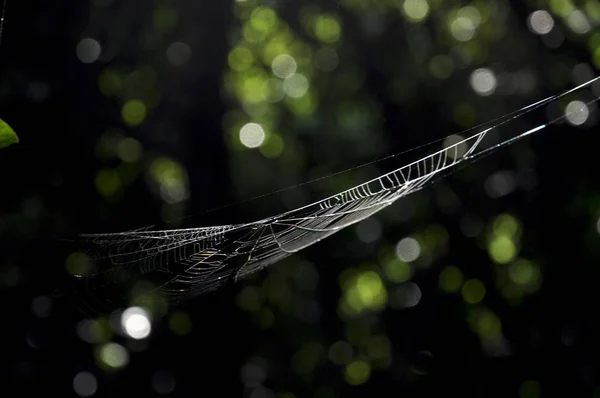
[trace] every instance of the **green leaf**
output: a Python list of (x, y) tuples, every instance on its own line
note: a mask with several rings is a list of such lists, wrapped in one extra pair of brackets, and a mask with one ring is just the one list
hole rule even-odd
[(11, 145), (19, 142), (19, 138), (11, 127), (7, 123), (0, 119), (0, 149), (7, 147)]

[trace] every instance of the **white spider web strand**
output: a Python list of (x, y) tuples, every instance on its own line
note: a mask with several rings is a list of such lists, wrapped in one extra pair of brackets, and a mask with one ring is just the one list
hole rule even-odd
[(3, 35), (5, 19), (6, 12), (7, 0), (3, 0), (2, 11), (0, 15), (0, 46), (1, 44)]
[[(380, 158), (343, 170), (294, 185), (283, 188), (246, 199), (207, 210), (200, 213), (185, 216), (166, 221), (167, 224), (173, 221), (177, 221), (206, 214), (259, 199), (306, 185), (352, 171), (406, 154), (443, 141), (454, 135), (452, 134), (409, 149)], [(560, 99), (582, 88), (592, 84), (597, 81), (600, 77), (596, 77), (578, 86), (560, 94), (550, 96), (504, 115), (472, 127), (465, 130), (460, 133), (462, 135), (488, 126), (497, 127), (516, 119), (542, 106)], [(152, 226), (147, 227), (152, 229)]]
[(185, 229), (153, 231), (147, 228), (128, 232), (101, 234), (87, 234), (81, 236), (90, 249), (85, 253), (101, 267), (90, 276), (106, 275), (107, 279), (125, 281), (142, 277), (151, 273), (158, 273), (164, 276), (157, 289), (172, 302), (177, 302), (184, 298), (207, 293), (230, 281), (237, 281), (263, 268), (312, 245), (351, 225), (366, 219), (402, 198), (421, 189), (444, 171), (449, 172), (457, 167), (517, 141), (565, 118), (565, 115), (492, 145), (487, 146), (483, 143), (490, 132), (529, 111), (562, 97), (594, 82), (596, 78), (562, 94), (540, 101), (521, 109), (523, 113), (515, 113), (510, 118), (402, 167), (344, 191), (303, 207), (251, 223)]

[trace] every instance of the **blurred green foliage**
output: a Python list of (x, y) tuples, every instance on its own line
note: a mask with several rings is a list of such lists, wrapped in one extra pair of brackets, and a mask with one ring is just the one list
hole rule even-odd
[[(373, 16), (372, 30), (383, 29), (387, 20), (397, 21), (407, 33), (408, 57), (398, 64), (390, 47), (389, 57), (379, 54), (388, 84), (387, 99), (409, 109), (422, 86), (437, 87), (444, 83), (450, 94), (438, 96), (458, 128), (468, 128), (492, 116), (477, 98), (457, 98), (452, 78), (462, 79), (464, 70), (492, 63), (502, 64), (506, 70), (510, 62), (497, 58), (503, 41), (515, 53), (525, 54), (527, 46), (517, 43), (520, 34), (509, 30), (515, 16), (507, 3), (478, 0), (459, 4), (432, 0), (378, 1), (340, 0), (337, 10), (322, 7), (311, 1), (299, 7), (298, 24), (283, 18), (276, 9), (253, 0), (235, 2), (241, 28), (232, 28), (232, 42), (224, 84), (231, 109), (222, 121), (230, 145), (242, 165), (250, 159), (257, 164), (281, 164), (283, 169), (303, 169), (304, 142), (316, 143), (305, 132), (306, 127), (323, 130), (343, 141), (355, 134), (367, 134), (374, 143), (378, 139), (381, 111), (363, 88), (363, 72), (353, 59), (353, 51), (349, 23), (368, 24), (368, 18)], [(394, 252), (393, 245), (385, 235), (378, 243), (392, 246), (383, 251), (378, 264), (346, 264), (339, 277), (340, 291), (337, 313), (342, 323), (365, 326), (368, 331), (356, 340), (335, 340), (328, 343), (329, 360), (343, 368), (344, 379), (350, 386), (367, 383), (372, 374), (373, 356), (366, 355), (363, 348), (373, 330), (382, 330), (381, 317), (388, 311), (406, 310), (412, 300), (420, 301), (420, 292), (412, 280), (420, 271), (439, 263), (444, 265), (452, 239), (444, 226), (432, 225), (411, 235), (420, 245), (419, 258), (413, 262), (402, 261)], [(542, 269), (533, 261), (522, 257), (522, 240), (526, 232), (517, 215), (501, 213), (493, 216), (477, 239), (489, 258), (481, 267), (493, 267), (495, 274), (493, 282), (477, 277), (472, 270), (450, 265), (439, 267), (439, 290), (449, 294), (458, 294), (465, 306), (464, 318), (486, 353), (495, 355), (502, 351), (504, 338), (501, 317), (485, 304), (489, 297), (498, 293), (512, 306), (541, 289)], [(600, 35), (585, 27), (588, 21), (600, 22), (597, 2), (588, 1), (579, 9), (569, 0), (554, 0), (547, 2), (528, 2), (532, 12), (538, 7), (547, 6), (558, 23), (563, 23), (573, 40), (588, 37), (589, 47), (596, 66), (600, 68)], [(277, 290), (286, 293), (271, 304), (266, 299), (270, 277), (286, 273), (273, 267), (262, 286), (245, 286), (238, 298), (239, 307), (255, 314), (267, 307), (276, 321), (267, 323), (269, 328), (280, 328), (279, 320), (291, 311), (283, 302), (293, 302), (289, 295), (298, 295), (279, 278)], [(251, 123), (259, 124), (266, 134), (256, 149), (243, 145), (244, 126)], [(237, 168), (233, 172), (241, 196), (253, 191), (246, 181), (252, 181), (253, 170)], [(520, 395), (534, 396), (534, 382), (525, 382)], [(331, 182), (333, 191), (353, 183), (347, 180), (338, 186)], [(278, 143), (276, 152), (267, 150), (275, 138)], [(387, 349), (380, 348), (383, 358), (394, 355)], [(367, 152), (376, 155), (380, 149), (373, 145)], [(341, 17), (342, 12), (351, 12), (354, 19)], [(317, 371), (312, 365), (297, 372)], [(585, 14), (583, 20), (572, 12), (577, 10)], [(294, 269), (293, 258), (284, 266)], [(380, 341), (390, 341), (383, 331)], [(333, 170), (324, 168), (320, 172), (325, 174)]]
[[(232, 187), (242, 199), (331, 174), (342, 169), (389, 154), (392, 143), (424, 143), (497, 117), (535, 98), (536, 78), (556, 92), (572, 82), (576, 64), (570, 55), (556, 56), (550, 68), (547, 54), (558, 48), (544, 36), (538, 40), (507, 2), (477, 0), (459, 3), (436, 0), (341, 0), (332, 8), (315, 1), (301, 2), (290, 11), (276, 2), (249, 0), (234, 3), (235, 23), (230, 27), (221, 94), (227, 107), (218, 132), (229, 149)], [(331, 385), (359, 386), (409, 360), (406, 349), (395, 344), (426, 297), (441, 296), (440, 308), (457, 308), (453, 316), (466, 326), (487, 357), (505, 354), (506, 312), (534, 298), (543, 288), (546, 259), (527, 246), (531, 237), (527, 221), (494, 197), (488, 207), (467, 202), (459, 194), (474, 195), (471, 182), (484, 178), (487, 170), (467, 169), (453, 183), (415, 194), (366, 224), (361, 224), (324, 248), (328, 257), (301, 253), (252, 277), (240, 285), (234, 301), (258, 332), (249, 337), (248, 354), (278, 364), (281, 379), (289, 382), (279, 393), (280, 398), (300, 396), (303, 385), (314, 391), (320, 373), (330, 378), (319, 387), (324, 396), (336, 396)], [(164, 52), (170, 68), (184, 65), (186, 44), (171, 37), (183, 17), (172, 3), (156, 2), (154, 12), (140, 29), (138, 62), (105, 62), (96, 80), (98, 91), (116, 104), (118, 123), (102, 132), (96, 144), (96, 154), (103, 163), (95, 175), (95, 191), (110, 204), (119, 203), (135, 181), (142, 178), (162, 204), (162, 219), (171, 220), (185, 213), (185, 205), (191, 198), (188, 170), (173, 156), (150, 150), (138, 134), (153, 123), (167, 85), (167, 61), (146, 55), (157, 48)], [(552, 0), (523, 2), (529, 13), (546, 8), (568, 41), (579, 42), (588, 51), (590, 64), (600, 69), (600, 34), (592, 29), (600, 23), (600, 8), (597, 1)], [(202, 329), (184, 309), (169, 313), (165, 302), (148, 286), (137, 286), (129, 304), (147, 307), (156, 318), (166, 322), (168, 332), (183, 339)], [(276, 195), (274, 201), (278, 207), (294, 208), (315, 197), (342, 190), (381, 172), (377, 164), (369, 168), (355, 169), (322, 183), (296, 189), (292, 195)], [(114, 341), (108, 319), (98, 318), (87, 326), (98, 366), (109, 371), (127, 366), (127, 351)], [(530, 169), (536, 154), (524, 144), (495, 165), (518, 173)], [(573, 205), (573, 213), (590, 218), (590, 246), (597, 246), (600, 208), (598, 198)], [(472, 70), (494, 68), (497, 87), (484, 95), (468, 84)], [(64, 266), (72, 276), (89, 273), (90, 265), (82, 253), (71, 253)], [(525, 380), (514, 394), (531, 398), (541, 395), (539, 382)], [(0, 148), (19, 141), (6, 123), (0, 121)], [(409, 238), (413, 252), (410, 261), (399, 253), (398, 241)], [(443, 120), (425, 132), (419, 127), (433, 115)], [(453, 256), (453, 246), (464, 244), (469, 258)], [(366, 80), (368, 72), (384, 81), (376, 88)], [(396, 116), (404, 122), (401, 132), (387, 119)], [(406, 380), (423, 372), (407, 365)], [(5, 268), (3, 279), (13, 280), (14, 269)], [(374, 57), (369, 64), (374, 71), (367, 71), (364, 57)], [(324, 331), (319, 326), (324, 317), (328, 326)], [(457, 217), (443, 224), (442, 217)], [(278, 350), (271, 349), (276, 335)], [(434, 112), (422, 104), (439, 107)], [(579, 196), (592, 198), (590, 191)]]
[(13, 129), (4, 121), (0, 118), (0, 149), (7, 147), (11, 145), (19, 142), (19, 138)]

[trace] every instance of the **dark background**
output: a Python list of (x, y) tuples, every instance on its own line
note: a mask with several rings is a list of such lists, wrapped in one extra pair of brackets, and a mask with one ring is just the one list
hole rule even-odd
[[(65, 260), (73, 249), (58, 239), (86, 232), (113, 232), (157, 224), (188, 214), (177, 226), (199, 226), (244, 221), (271, 215), (292, 203), (315, 200), (412, 159), (403, 155), (379, 164), (380, 168), (356, 169), (337, 177), (213, 212), (205, 211), (310, 180), (445, 137), (581, 83), (576, 66), (584, 63), (593, 74), (598, 38), (592, 13), (580, 3), (592, 26), (588, 33), (573, 33), (564, 19), (553, 14), (565, 41), (551, 48), (527, 28), (527, 17), (541, 5), (513, 1), (496, 10), (495, 2), (474, 4), (491, 10), (474, 41), (479, 58), (442, 80), (428, 74), (427, 61), (435, 54), (447, 54), (456, 43), (443, 25), (453, 6), (436, 5), (425, 23), (409, 23), (400, 10), (402, 2), (365, 2), (364, 9), (349, 1), (270, 1), (296, 37), (316, 50), (321, 44), (302, 27), (308, 5), (339, 16), (343, 30), (336, 44), (340, 64), (334, 73), (315, 70), (309, 81), (320, 102), (308, 117), (300, 117), (278, 102), (278, 131), (286, 144), (280, 156), (272, 159), (233, 143), (226, 112), (241, 110), (243, 100), (228, 92), (223, 80), (231, 72), (227, 55), (239, 39), (240, 17), (231, 1), (147, 1), (111, 2), (63, 1), (8, 1), (0, 55), (0, 116), (18, 132), (21, 142), (0, 151), (0, 291), (2, 295), (2, 394), (8, 396), (46, 393), (74, 397), (73, 379), (81, 371), (93, 373), (98, 382), (96, 396), (156, 395), (157, 370), (176, 381), (170, 396), (334, 397), (339, 396), (473, 396), (532, 397), (559, 395), (590, 397), (598, 395), (598, 283), (600, 192), (597, 182), (597, 127), (591, 122), (578, 129), (563, 122), (499, 151), (375, 216), (381, 233), (373, 242), (360, 241), (354, 226), (245, 281), (170, 309), (155, 320), (151, 336), (138, 351), (123, 337), (110, 338), (131, 350), (128, 365), (120, 369), (106, 371), (95, 353), (105, 341), (91, 344), (80, 339), (76, 324), (86, 316), (71, 309), (74, 299), (49, 297), (66, 277)], [(412, 280), (423, 294), (415, 308), (367, 311), (353, 318), (340, 315), (338, 303), (343, 294), (337, 277), (344, 271), (375, 263), (401, 239), (419, 233), (434, 224), (443, 226), (449, 238), (427, 266), (417, 264)], [(514, 305), (500, 293), (501, 266), (488, 256), (486, 236), (496, 216), (509, 212), (522, 225), (518, 256), (535, 263), (543, 277), (540, 287)], [(126, 71), (139, 65), (155, 65), (159, 102), (141, 126), (125, 126), (119, 113), (125, 99), (105, 96), (98, 88), (97, 78), (108, 65)], [(465, 303), (459, 293), (446, 293), (437, 286), (441, 270), (455, 264), (467, 278), (479, 278), (487, 288), (483, 304), (501, 321), (506, 354), (491, 355), (467, 321), (474, 305)], [(389, 363), (356, 387), (344, 378), (345, 367), (327, 359), (329, 346), (364, 328), (387, 338)], [(103, 132), (114, 127), (143, 144), (145, 157), (134, 166), (140, 174), (115, 197), (102, 197), (94, 182), (100, 169), (118, 167), (118, 160), (98, 157), (96, 145)], [(187, 172), (189, 199), (168, 208), (145, 177), (153, 156), (174, 158)], [(469, 87), (470, 72), (482, 66), (509, 73), (524, 71), (533, 77), (532, 90), (502, 91), (481, 98)], [(177, 24), (148, 47), (139, 43), (156, 9), (165, 2), (178, 12)], [(77, 58), (76, 46), (82, 37), (94, 37), (115, 56), (86, 65)], [(266, 297), (273, 283), (288, 291), (289, 307), (264, 299), (259, 310), (245, 311), (243, 290)], [(502, 197), (490, 197), (485, 188), (489, 175), (506, 170), (516, 177), (516, 188)], [(193, 53), (185, 67), (174, 67), (165, 60), (165, 49), (175, 39), (189, 44)], [(543, 111), (521, 118), (504, 131), (510, 135), (548, 119)], [(173, 313), (188, 315), (192, 330), (183, 336), (173, 332), (169, 323)], [(294, 287), (295, 269), (319, 277), (315, 290)], [(267, 375), (254, 385), (242, 374), (246, 363), (258, 363)], [(483, 226), (479, 237), (464, 236), (465, 216), (475, 216)], [(456, 123), (456, 106), (469, 103), (475, 115), (470, 124)], [(319, 364), (304, 372), (301, 359), (314, 351)], [(42, 296), (52, 304), (44, 311), (32, 310), (34, 298)], [(260, 320), (266, 313), (273, 319), (266, 327)], [(446, 211), (450, 198), (460, 203)], [(364, 109), (365, 119), (351, 119)], [(598, 97), (587, 89), (582, 98)], [(386, 280), (390, 292), (398, 285)]]

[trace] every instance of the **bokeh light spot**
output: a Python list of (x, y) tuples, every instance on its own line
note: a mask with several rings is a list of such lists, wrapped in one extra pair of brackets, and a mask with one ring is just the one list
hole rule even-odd
[(396, 253), (399, 258), (404, 261), (407, 262), (415, 261), (419, 256), (421, 252), (421, 247), (419, 243), (415, 238), (408, 237), (399, 241), (396, 247)]
[(450, 30), (453, 37), (457, 40), (462, 42), (466, 42), (470, 40), (474, 37), (475, 33), (476, 27), (472, 20), (468, 18), (464, 17), (458, 17), (453, 20), (450, 26)]
[(591, 28), (590, 24), (586, 15), (580, 10), (575, 10), (568, 15), (566, 22), (573, 32), (580, 34), (585, 34), (589, 32)]
[(405, 0), (403, 4), (402, 9), (407, 18), (413, 22), (420, 22), (424, 20), (427, 16), (430, 8), (428, 2), (425, 0)]
[(260, 32), (268, 33), (275, 27), (278, 21), (278, 17), (274, 10), (268, 7), (264, 6), (259, 6), (254, 9), (250, 17), (250, 22), (253, 28)]
[(514, 282), (521, 285), (525, 285), (531, 282), (535, 274), (535, 270), (531, 263), (524, 261), (518, 261), (511, 264), (508, 269), (510, 279)]
[(395, 308), (401, 309), (415, 307), (420, 302), (422, 295), (421, 290), (417, 284), (413, 282), (407, 282), (395, 288), (391, 297), (390, 301), (390, 305)]
[(92, 373), (88, 372), (82, 371), (75, 376), (73, 380), (73, 389), (76, 394), (82, 397), (88, 397), (92, 396), (96, 393), (98, 385), (96, 377)]
[(295, 98), (299, 98), (305, 95), (309, 88), (309, 83), (307, 79), (304, 75), (298, 74), (293, 74), (284, 80), (283, 87), (284, 92), (290, 97)]
[(443, 144), (443, 148), (450, 148), (446, 152), (449, 157), (453, 159), (457, 158), (461, 158), (466, 152), (468, 145), (464, 142), (465, 138), (459, 135), (455, 134), (456, 135), (451, 135), (444, 139)]
[(381, 225), (377, 219), (373, 218), (369, 218), (362, 221), (357, 224), (355, 229), (357, 237), (364, 243), (372, 243), (377, 241), (381, 236), (382, 229)]
[[(578, 85), (587, 82), (595, 77), (595, 74), (591, 66), (587, 63), (583, 62), (578, 64), (573, 67), (571, 74), (573, 82)], [(592, 86), (592, 92), (594, 89)]]
[(517, 186), (517, 182), (512, 172), (506, 171), (501, 171), (494, 173), (487, 178), (484, 185), (485, 190), (488, 195), (493, 198), (499, 198), (507, 195), (513, 192)]
[(141, 157), (143, 153), (143, 149), (141, 143), (135, 139), (127, 137), (123, 139), (118, 142), (117, 147), (117, 154), (124, 162), (131, 163), (138, 161)]
[(166, 52), (167, 58), (172, 65), (179, 66), (183, 66), (188, 62), (190, 58), (192, 53), (191, 48), (188, 44), (181, 42), (174, 42), (168, 47)]
[(384, 287), (382, 282), (378, 274), (372, 271), (367, 272), (363, 273), (357, 278), (356, 284), (356, 288), (363, 303), (368, 307), (372, 306), (373, 303), (381, 293)]
[(352, 359), (354, 352), (352, 346), (345, 341), (338, 341), (330, 346), (328, 353), (329, 359), (334, 363), (340, 365), (345, 365), (349, 363)]
[(99, 171), (96, 176), (95, 181), (96, 189), (101, 195), (107, 199), (112, 199), (119, 191), (121, 187), (121, 182), (120, 178), (118, 174), (115, 170), (108, 169), (104, 169)]
[(462, 271), (458, 267), (452, 266), (446, 266), (441, 272), (439, 276), (439, 285), (441, 289), (447, 292), (452, 293), (458, 292), (461, 288), (464, 279)]
[(83, 63), (92, 63), (96, 61), (99, 57), (101, 53), (101, 47), (100, 43), (96, 40), (92, 38), (84, 38), (79, 41), (76, 48), (76, 53), (79, 60)]
[(515, 236), (519, 231), (521, 227), (520, 222), (515, 217), (508, 213), (504, 213), (496, 217), (494, 220), (492, 228), (494, 233), (500, 235)]
[(150, 318), (146, 310), (140, 307), (131, 307), (122, 312), (121, 318), (121, 325), (123, 329), (128, 336), (134, 339), (143, 339), (148, 337), (151, 332), (151, 325)]
[(476, 93), (482, 96), (488, 96), (494, 93), (496, 89), (497, 85), (497, 80), (495, 74), (489, 69), (485, 68), (481, 68), (474, 71), (473, 72), (470, 77), (470, 82), (471, 86)]
[(464, 283), (461, 291), (463, 299), (466, 303), (472, 304), (476, 304), (482, 301), (486, 293), (486, 289), (484, 285), (480, 280), (476, 279), (470, 279)]
[(242, 72), (246, 70), (252, 66), (255, 60), (253, 54), (247, 47), (239, 46), (231, 50), (228, 56), (228, 63), (230, 68), (238, 72)]
[(270, 158), (275, 158), (279, 157), (282, 153), (285, 147), (284, 142), (280, 135), (272, 133), (265, 142), (261, 145), (259, 150), (265, 157)]
[(149, 172), (151, 177), (157, 184), (157, 192), (164, 201), (171, 204), (178, 203), (189, 198), (188, 183), (188, 178), (186, 169), (178, 162), (168, 157), (161, 156), (152, 161)]
[(498, 341), (502, 336), (502, 324), (500, 318), (490, 310), (484, 307), (478, 307), (469, 311), (468, 318), (469, 325), (472, 330), (477, 333), (480, 338), (483, 342)]
[(146, 105), (142, 101), (138, 100), (128, 100), (124, 105), (122, 109), (122, 116), (123, 120), (128, 126), (133, 127), (140, 125), (144, 121), (146, 117), (147, 111)]
[(129, 361), (129, 354), (125, 348), (121, 345), (113, 342), (109, 342), (100, 347), (99, 352), (99, 359), (106, 365), (111, 368), (116, 369), (121, 368), (127, 365)]
[(121, 77), (115, 70), (108, 68), (101, 72), (98, 78), (98, 85), (100, 90), (104, 95), (108, 96), (117, 95), (120, 91), (122, 87), (123, 82)]
[(388, 297), (386, 288), (378, 274), (373, 271), (366, 271), (348, 278), (343, 284), (344, 294), (340, 300), (340, 309), (344, 314), (355, 315), (367, 310), (378, 311), (384, 308), (387, 303)]
[(584, 124), (588, 119), (590, 112), (588, 106), (584, 102), (580, 101), (571, 101), (565, 109), (565, 115), (569, 123), (573, 125), (578, 126)]
[(274, 75), (280, 78), (285, 79), (291, 76), (296, 73), (297, 69), (297, 64), (295, 59), (291, 56), (287, 54), (279, 54), (273, 61), (271, 66)]
[(476, 28), (481, 23), (482, 19), (480, 11), (476, 7), (472, 6), (465, 6), (460, 9), (457, 13), (457, 17), (461, 17), (469, 19), (474, 25)]
[(517, 253), (517, 249), (513, 241), (509, 236), (502, 234), (494, 237), (490, 243), (488, 250), (489, 254), (493, 261), (499, 264), (506, 264), (512, 261), (516, 257)]
[(250, 148), (255, 148), (260, 147), (263, 143), (265, 139), (265, 132), (262, 126), (256, 123), (246, 123), (240, 130), (239, 135), (240, 141), (245, 147)]
[(410, 264), (398, 258), (394, 258), (387, 261), (383, 264), (383, 268), (385, 275), (390, 282), (400, 283), (405, 282), (411, 279), (413, 272), (412, 268)]
[(344, 375), (347, 383), (351, 385), (359, 385), (363, 384), (368, 381), (371, 373), (371, 368), (369, 364), (364, 361), (359, 360), (351, 363), (346, 366)]
[(551, 15), (547, 11), (543, 10), (537, 10), (530, 15), (528, 19), (528, 25), (531, 31), (536, 34), (540, 35), (544, 35), (550, 33), (554, 26), (554, 20)]
[(329, 15), (322, 15), (317, 17), (316, 18), (314, 24), (315, 36), (321, 41), (325, 43), (334, 43), (338, 41), (341, 35), (341, 27), (340, 23), (336, 17)]

